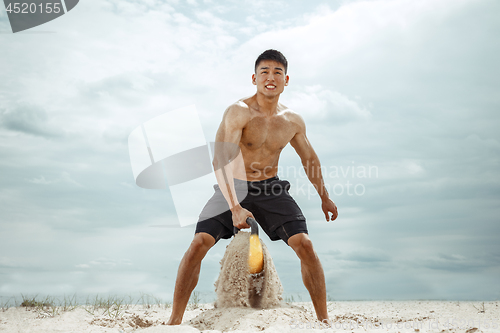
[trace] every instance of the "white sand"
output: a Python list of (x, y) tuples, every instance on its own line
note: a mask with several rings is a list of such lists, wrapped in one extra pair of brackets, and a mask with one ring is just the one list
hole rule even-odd
[[(171, 309), (153, 307), (147, 310), (142, 306), (134, 306), (113, 319), (106, 315), (97, 314), (91, 315), (81, 307), (52, 317), (46, 317), (35, 311), (24, 308), (11, 308), (6, 311), (0, 311), (0, 332), (130, 332), (134, 331), (147, 333), (164, 332), (326, 332), (452, 332), (462, 333), (500, 332), (500, 302), (484, 302), (485, 313), (480, 312), (482, 302), (410, 301), (368, 301), (364, 302), (328, 302), (328, 309), (333, 328), (320, 330), (316, 320), (311, 302), (289, 304), (283, 303), (281, 307), (267, 309), (241, 308), (214, 308), (212, 304), (206, 304), (196, 309), (189, 305), (184, 317), (183, 325), (172, 327), (164, 325), (170, 315)], [(492, 322), (496, 324), (496, 328), (491, 327)], [(359, 326), (355, 325), (356, 320), (360, 322)], [(448, 328), (447, 323), (455, 325)], [(377, 329), (376, 323), (382, 324)]]

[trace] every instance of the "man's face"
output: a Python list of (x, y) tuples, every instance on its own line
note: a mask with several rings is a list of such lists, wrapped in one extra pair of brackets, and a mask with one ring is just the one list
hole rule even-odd
[(283, 64), (277, 62), (272, 60), (263, 60), (257, 65), (256, 73), (252, 75), (252, 81), (257, 87), (257, 92), (270, 97), (277, 96), (283, 92), (284, 88), (288, 83), (289, 77), (285, 73)]

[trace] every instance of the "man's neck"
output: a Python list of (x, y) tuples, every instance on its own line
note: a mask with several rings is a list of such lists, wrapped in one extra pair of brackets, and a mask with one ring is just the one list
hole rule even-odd
[(279, 100), (279, 95), (271, 98), (265, 96), (261, 94), (257, 93), (256, 96), (256, 102), (258, 105), (258, 110), (263, 113), (269, 116), (275, 115), (277, 112), (277, 108)]

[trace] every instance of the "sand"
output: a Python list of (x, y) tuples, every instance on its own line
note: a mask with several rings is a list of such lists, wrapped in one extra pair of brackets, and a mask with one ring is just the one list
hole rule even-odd
[(0, 311), (0, 332), (141, 332), (148, 333), (171, 332), (280, 332), (353, 332), (357, 333), (376, 332), (422, 332), (465, 333), (500, 332), (500, 302), (484, 302), (484, 312), (482, 312), (482, 302), (418, 301), (359, 301), (354, 302), (329, 302), (328, 307), (332, 328), (321, 329), (316, 321), (313, 308), (310, 302), (288, 304), (283, 302), (280, 308), (256, 309), (250, 307), (238, 308), (214, 308), (213, 304), (205, 304), (195, 308), (189, 304), (182, 325), (173, 327), (164, 325), (171, 313), (171, 309), (160, 308), (155, 306), (148, 309), (138, 305), (132, 306), (116, 318), (111, 318), (107, 315), (98, 313), (90, 314), (81, 307), (52, 317), (41, 315), (35, 311), (24, 308), (10, 308), (5, 311)]
[(264, 264), (263, 271), (259, 274), (248, 274), (248, 264), (249, 242), (250, 232), (240, 231), (233, 239), (227, 247), (224, 256), (221, 261), (221, 268), (219, 276), (215, 284), (215, 289), (217, 296), (215, 307), (219, 308), (240, 307), (269, 308), (278, 306), (282, 300), (283, 288), (275, 267), (271, 256), (262, 240), (261, 241), (264, 258)]

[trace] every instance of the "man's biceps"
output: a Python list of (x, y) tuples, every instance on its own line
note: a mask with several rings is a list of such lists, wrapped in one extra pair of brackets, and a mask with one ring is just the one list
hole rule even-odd
[(240, 152), (240, 148), (238, 142), (240, 141), (223, 140), (225, 141), (219, 141), (214, 143), (214, 158), (219, 162), (225, 161), (224, 165), (234, 160), (238, 156)]
[(296, 135), (290, 140), (290, 144), (291, 144), (293, 148), (297, 149), (300, 145), (300, 142), (299, 137), (300, 136)]
[(238, 133), (237, 131), (233, 131), (226, 134), (224, 142), (226, 142), (234, 145), (238, 145), (240, 141), (241, 137), (241, 133)]
[(313, 151), (311, 147), (309, 145), (305, 144), (297, 148), (296, 149), (297, 154), (299, 155), (301, 159), (306, 160), (308, 160), (312, 158), (313, 156)]
[(224, 118), (224, 123), (226, 127), (232, 129), (230, 130), (235, 130), (237, 129), (242, 130), (242, 128), (243, 126), (241, 117), (240, 117), (235, 114), (227, 114)]
[(307, 150), (308, 146), (307, 141), (302, 137), (294, 137), (294, 139), (292, 139), (291, 144), (297, 152)]
[(219, 139), (221, 141), (235, 143), (235, 144), (239, 143), (239, 141), (241, 137), (242, 131), (241, 131), (236, 128), (232, 128), (228, 126), (223, 126), (225, 127), (221, 128)]

